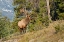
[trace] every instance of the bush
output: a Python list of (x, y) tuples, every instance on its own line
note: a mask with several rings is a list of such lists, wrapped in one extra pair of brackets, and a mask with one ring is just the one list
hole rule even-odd
[(10, 33), (10, 21), (6, 18), (8, 17), (0, 17), (0, 38), (2, 38), (8, 36)]
[(60, 32), (64, 30), (64, 25), (58, 24), (59, 25), (55, 26), (56, 33)]
[(58, 33), (60, 30), (60, 25), (56, 25), (58, 26), (55, 26), (56, 33)]
[(64, 13), (60, 13), (58, 17), (61, 21), (62, 20), (64, 19)]

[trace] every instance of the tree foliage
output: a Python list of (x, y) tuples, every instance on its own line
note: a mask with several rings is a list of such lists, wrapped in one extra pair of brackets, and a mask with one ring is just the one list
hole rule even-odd
[(52, 3), (51, 6), (51, 10), (52, 20), (59, 20), (57, 19), (61, 20), (59, 19), (64, 19), (64, 11), (63, 13), (64, 9), (64, 1), (62, 0), (54, 0), (50, 2)]
[[(36, 30), (37, 28), (42, 28), (43, 26), (48, 26), (50, 21), (49, 21), (49, 18), (47, 13), (47, 4), (46, 4), (46, 0), (14, 0), (14, 3), (13, 3), (15, 7), (14, 10), (15, 10), (15, 14), (16, 14), (15, 20), (13, 21), (17, 22), (22, 19), (23, 17), (22, 17), (23, 16), (22, 13), (19, 12), (19, 9), (26, 8), (26, 9), (28, 12), (32, 12), (30, 14), (32, 18), (32, 19), (30, 23), (28, 26), (29, 29), (31, 31), (31, 30)], [(50, 15), (52, 16), (50, 17), (52, 19), (52, 22), (53, 20), (64, 19), (64, 12), (63, 11), (64, 11), (64, 1), (63, 0), (51, 0), (49, 1), (49, 5), (50, 5)], [(41, 24), (41, 27), (37, 26)], [(17, 24), (17, 23), (14, 23), (14, 24)], [(18, 27), (17, 25), (15, 25), (16, 26)], [(19, 17), (19, 16), (21, 16)], [(14, 26), (14, 25), (13, 25)], [(15, 27), (14, 27), (15, 28)], [(35, 28), (36, 28), (36, 29)], [(39, 29), (38, 29), (39, 30)]]
[(10, 22), (8, 18), (6, 17), (4, 17), (0, 15), (0, 38), (6, 37), (6, 36), (10, 35), (10, 31), (11, 33), (10, 28), (11, 30), (10, 26)]

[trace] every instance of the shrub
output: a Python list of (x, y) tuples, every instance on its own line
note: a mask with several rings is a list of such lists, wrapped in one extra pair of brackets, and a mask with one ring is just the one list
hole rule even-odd
[(58, 26), (55, 26), (56, 33), (58, 33), (60, 30), (60, 25), (56, 25)]

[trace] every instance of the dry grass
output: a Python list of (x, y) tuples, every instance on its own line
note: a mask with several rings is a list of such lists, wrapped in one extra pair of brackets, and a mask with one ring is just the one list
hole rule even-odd
[[(22, 35), (19, 35), (14, 37), (9, 40), (13, 40), (11, 39), (16, 40), (18, 41), (16, 42), (64, 42), (64, 32), (63, 28), (62, 31), (57, 32), (59, 33), (54, 33), (56, 32), (55, 27), (56, 25), (57, 27), (58, 23), (61, 28), (63, 24), (64, 25), (64, 20), (60, 20), (62, 21), (55, 21), (49, 24), (48, 28), (45, 28), (41, 30), (37, 31), (29, 32)], [(17, 41), (12, 41), (15, 42)], [(63, 26), (63, 27), (64, 27), (64, 26)]]

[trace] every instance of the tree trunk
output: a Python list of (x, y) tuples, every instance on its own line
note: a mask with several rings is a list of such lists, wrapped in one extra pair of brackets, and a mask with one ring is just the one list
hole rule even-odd
[(47, 9), (49, 21), (51, 21), (50, 11), (49, 0), (46, 0), (47, 5)]

